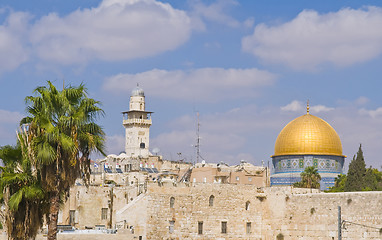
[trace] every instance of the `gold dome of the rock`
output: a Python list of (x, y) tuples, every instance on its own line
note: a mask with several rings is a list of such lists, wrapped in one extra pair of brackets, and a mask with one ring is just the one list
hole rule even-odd
[(334, 129), (325, 121), (318, 117), (309, 114), (309, 111), (308, 113), (293, 120), (284, 127), (278, 136), (275, 145), (275, 152), (273, 156), (288, 155), (329, 155), (342, 156), (342, 146), (340, 138)]

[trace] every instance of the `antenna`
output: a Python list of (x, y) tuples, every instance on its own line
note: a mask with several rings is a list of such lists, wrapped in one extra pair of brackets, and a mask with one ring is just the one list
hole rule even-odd
[(204, 160), (200, 155), (200, 125), (199, 116), (199, 112), (197, 112), (197, 139), (195, 147), (196, 149), (196, 159), (197, 157), (196, 163), (199, 163), (199, 158), (203, 159)]
[(197, 112), (197, 142), (195, 148), (196, 146), (197, 163), (199, 163), (200, 149), (200, 133), (199, 135), (200, 129), (199, 114), (199, 112)]

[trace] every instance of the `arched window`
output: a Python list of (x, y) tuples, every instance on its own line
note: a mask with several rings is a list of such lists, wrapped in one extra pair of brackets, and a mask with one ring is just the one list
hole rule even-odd
[(172, 197), (170, 199), (170, 208), (174, 208), (175, 199), (176, 198)]
[(250, 202), (251, 201), (247, 201), (245, 205), (245, 210), (249, 210)]
[(213, 206), (214, 202), (214, 197), (212, 194), (209, 198), (209, 206)]

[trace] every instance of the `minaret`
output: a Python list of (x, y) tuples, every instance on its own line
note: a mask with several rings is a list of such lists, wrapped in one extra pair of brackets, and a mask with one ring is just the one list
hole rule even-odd
[(137, 157), (147, 158), (149, 155), (149, 129), (152, 124), (151, 115), (152, 112), (145, 111), (145, 100), (144, 91), (138, 85), (131, 93), (129, 111), (123, 112), (123, 125), (125, 128), (125, 151), (127, 155), (133, 158), (139, 158)]

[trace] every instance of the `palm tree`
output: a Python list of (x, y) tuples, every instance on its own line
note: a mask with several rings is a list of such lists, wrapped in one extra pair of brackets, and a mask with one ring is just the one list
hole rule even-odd
[(310, 167), (306, 167), (304, 171), (300, 174), (301, 176), (301, 181), (294, 184), (294, 186), (298, 187), (307, 188), (314, 188), (319, 189), (320, 187), (320, 183), (321, 177), (319, 173), (318, 174), (318, 169), (313, 166), (308, 166)]
[(28, 137), (31, 141), (32, 154), (35, 159), (37, 168), (41, 176), (42, 187), (48, 195), (49, 201), (48, 234), (48, 239), (56, 239), (58, 214), (59, 210), (60, 196), (67, 197), (71, 186), (73, 186), (76, 180), (81, 177), (88, 183), (90, 168), (90, 155), (93, 151), (97, 151), (104, 155), (104, 141), (105, 135), (101, 127), (95, 123), (97, 117), (104, 114), (103, 110), (99, 106), (99, 102), (87, 97), (86, 89), (83, 84), (77, 87), (70, 86), (59, 92), (49, 80), (47, 86), (38, 87), (34, 90), (35, 96), (26, 97), (28, 116), (23, 119), (20, 124), (26, 124), (28, 127)]
[(43, 223), (43, 217), (47, 212), (47, 206), (46, 196), (42, 188), (37, 174), (31, 160), (28, 155), (27, 147), (28, 143), (25, 133), (23, 131), (18, 134), (18, 143), (15, 147), (11, 146), (5, 146), (0, 148), (0, 158), (3, 159), (4, 167), (1, 167), (0, 188), (0, 200), (5, 208), (3, 215), (9, 239), (35, 239), (38, 229), (40, 229)]
[(305, 168), (305, 169), (301, 174), (302, 182), (306, 183), (306, 187), (309, 188), (320, 188), (320, 183), (321, 177), (319, 173), (318, 174), (318, 169), (313, 166), (312, 166)]

